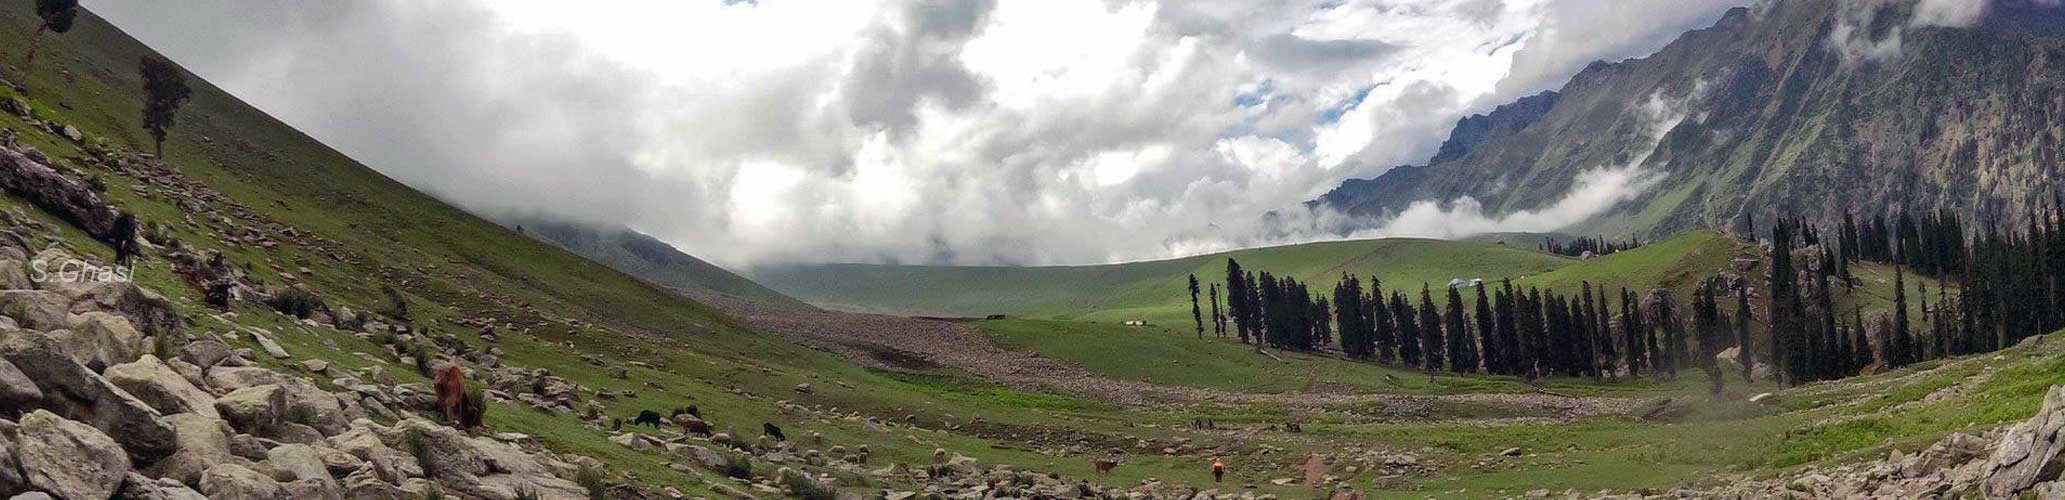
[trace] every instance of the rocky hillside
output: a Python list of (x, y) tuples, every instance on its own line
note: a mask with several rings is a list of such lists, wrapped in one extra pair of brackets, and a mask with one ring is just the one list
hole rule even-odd
[(1558, 91), (1534, 96), (1461, 121), (1429, 165), (1398, 167), (1375, 179), (1351, 180), (1316, 201), (1375, 222), (1415, 201), (1474, 197), (1491, 212), (1542, 208), (1565, 196), (1587, 170), (1634, 165), (1657, 182), (1628, 203), (1569, 229), (1570, 233), (1667, 235), (1702, 226), (1737, 230), (1747, 216), (1800, 215), (1826, 223), (1847, 210), (1952, 208), (1972, 220), (2012, 221), (2061, 190), (2065, 143), (2065, 9), (2049, 1), (2001, 0), (1969, 27), (1952, 27), (1918, 14), (1912, 1), (1780, 0), (1729, 11), (1715, 26), (1687, 33), (1648, 58), (1590, 65)]
[(526, 235), (622, 272), (662, 286), (679, 290), (716, 294), (783, 305), (802, 305), (798, 301), (723, 268), (681, 251), (665, 242), (628, 228), (605, 228), (541, 218), (509, 217), (502, 222)]

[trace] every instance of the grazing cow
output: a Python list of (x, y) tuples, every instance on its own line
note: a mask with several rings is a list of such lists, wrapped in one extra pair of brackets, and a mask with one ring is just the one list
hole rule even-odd
[(662, 418), (659, 413), (648, 410), (641, 410), (637, 417), (632, 422), (633, 426), (640, 425), (647, 425), (656, 429), (660, 428)]
[(712, 432), (710, 426), (706, 422), (699, 419), (691, 418), (681, 418), (676, 420), (676, 424), (686, 433), (708, 438), (712, 437)]
[(1107, 474), (1113, 471), (1120, 462), (1115, 458), (1098, 459), (1093, 462), (1096, 472), (1103, 474)]
[(763, 422), (763, 436), (771, 437), (778, 441), (786, 441), (786, 438), (781, 428), (771, 423)]
[(458, 425), (465, 421), (466, 400), (465, 393), (466, 382), (463, 369), (454, 363), (436, 371), (434, 379), (435, 394), (439, 409), (448, 424)]

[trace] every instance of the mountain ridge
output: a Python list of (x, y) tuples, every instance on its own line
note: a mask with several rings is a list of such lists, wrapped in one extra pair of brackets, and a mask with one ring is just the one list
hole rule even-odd
[[(1494, 214), (1545, 207), (1570, 191), (1582, 171), (1625, 164), (1663, 175), (1660, 183), (1617, 206), (1570, 227), (1534, 229), (1657, 237), (1703, 227), (1739, 231), (1755, 216), (1797, 215), (1826, 225), (1846, 212), (1870, 212), (1886, 208), (1949, 209), (1978, 220), (2018, 217), (2059, 188), (2057, 147), (2065, 138), (2065, 72), (2064, 9), (2027, 0), (2002, 0), (1971, 28), (1913, 25), (1915, 4), (1804, 0), (1733, 9), (1712, 26), (1686, 33), (1651, 56), (1612, 63), (1596, 62), (1577, 74), (1540, 110), (1525, 105), (1529, 98), (1460, 121), (1442, 152), (1425, 165), (1396, 168), (1372, 179), (1351, 179), (1313, 201), (1375, 226), (1413, 202), (1473, 197)], [(1659, 111), (1684, 118), (1658, 134), (1645, 129)], [(1485, 133), (1485, 122), (1519, 125), (1502, 133)]]

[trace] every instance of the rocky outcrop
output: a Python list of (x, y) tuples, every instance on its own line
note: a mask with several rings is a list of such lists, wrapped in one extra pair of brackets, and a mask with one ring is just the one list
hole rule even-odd
[(2028, 489), (2041, 481), (2055, 479), (2060, 470), (2059, 455), (2065, 448), (2065, 436), (2060, 436), (2060, 430), (2065, 428), (2065, 386), (2052, 387), (2046, 395), (2042, 409), (2034, 418), (2012, 427), (1998, 443), (1985, 465), (1985, 492), (1990, 496), (2001, 498), (2013, 496)]
[(0, 188), (13, 195), (19, 197), (98, 238), (104, 238), (113, 230), (117, 213), (85, 184), (66, 177), (54, 169), (11, 148), (0, 147)]
[(46, 396), (35, 405), (67, 418), (86, 422), (121, 441), (122, 448), (135, 463), (147, 464), (171, 454), (176, 446), (176, 437), (171, 427), (160, 420), (160, 413), (91, 370), (69, 358), (52, 338), (39, 332), (25, 332), (0, 341), (0, 355), (34, 380)]

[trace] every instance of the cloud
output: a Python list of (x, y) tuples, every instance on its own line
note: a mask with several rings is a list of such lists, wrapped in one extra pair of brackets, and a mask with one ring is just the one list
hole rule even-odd
[[(780, 1), (624, 0), (607, 9), (551, 0), (295, 2), (86, 0), (87, 7), (244, 99), (392, 177), (482, 214), (522, 213), (629, 226), (721, 264), (737, 267), (797, 261), (1061, 264), (1157, 258), (1277, 242), (1329, 238), (1353, 222), (1301, 206), (1347, 177), (1366, 177), (1429, 157), (1458, 118), (1559, 83), (1591, 60), (1639, 55), (1747, 0), (1631, 3), (1615, 0), (784, 0)], [(1587, 178), (1602, 186), (1638, 186), (1641, 179), (1603, 169)], [(1573, 211), (1550, 207), (1522, 216), (1517, 221), (1568, 217)]]
[(1915, 26), (1938, 26), (1968, 28), (1973, 26), (1984, 17), (1993, 0), (1921, 0), (1916, 4), (1911, 24)]
[(1669, 95), (1659, 91), (1631, 107), (1631, 113), (1647, 127), (1623, 164), (1593, 168), (1579, 172), (1570, 189), (1554, 202), (1544, 207), (1501, 214), (1487, 213), (1479, 200), (1466, 196), (1451, 200), (1445, 206), (1435, 200), (1418, 201), (1374, 227), (1353, 231), (1350, 236), (1361, 238), (1394, 237), (1420, 237), (1450, 239), (1497, 232), (1552, 232), (1561, 230), (1603, 214), (1622, 203), (1636, 199), (1665, 180), (1667, 174), (1648, 164), (1657, 146), (1670, 131), (1686, 120), (1702, 120), (1690, 104), (1708, 94), (1708, 84), (1703, 80), (1693, 82), (1683, 95)]

